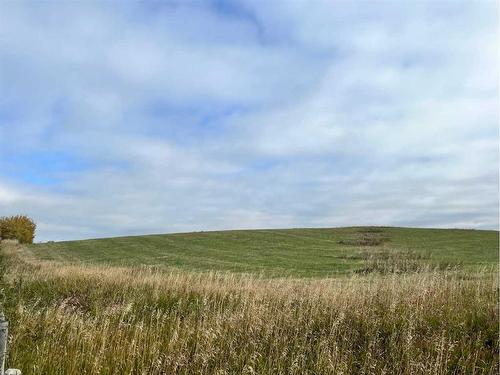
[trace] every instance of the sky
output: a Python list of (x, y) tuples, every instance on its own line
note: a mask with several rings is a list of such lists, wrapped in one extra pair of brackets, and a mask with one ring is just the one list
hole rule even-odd
[(498, 5), (496, 1), (233, 1), (55, 2), (0, 1), (0, 216), (23, 213), (37, 221), (37, 241), (77, 239), (139, 234), (231, 229), (387, 225), (421, 227), (499, 229), (499, 169)]

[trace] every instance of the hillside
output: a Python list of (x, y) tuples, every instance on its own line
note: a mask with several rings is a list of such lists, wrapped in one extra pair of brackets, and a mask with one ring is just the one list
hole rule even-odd
[[(498, 368), (498, 232), (486, 231), (387, 228), (339, 228), (216, 232), (128, 237), (20, 246), (12, 242), (0, 243), (0, 288), (3, 292), (4, 312), (9, 319), (9, 348), (7, 366), (22, 369), (23, 374), (323, 374), (494, 374)], [(189, 272), (195, 270), (244, 271), (262, 273), (265, 277), (244, 274)], [(37, 262), (37, 258), (55, 260)], [(114, 267), (105, 264), (132, 266)], [(285, 278), (265, 276), (293, 276)]]
[(210, 270), (261, 273), (276, 276), (326, 276), (360, 270), (375, 259), (388, 259), (393, 262), (403, 259), (439, 265), (456, 265), (471, 267), (498, 263), (498, 231), (488, 231), (444, 229), (425, 229), (382, 227), (351, 227), (349, 228), (265, 230), (246, 230), (137, 236), (47, 243), (33, 245), (29, 248), (40, 259), (49, 260), (130, 266), (143, 265), (165, 266), (191, 270)]

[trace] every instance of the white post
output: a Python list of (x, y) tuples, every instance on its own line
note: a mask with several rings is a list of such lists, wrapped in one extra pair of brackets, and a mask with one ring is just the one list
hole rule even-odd
[(6, 321), (3, 312), (0, 312), (0, 371), (1, 369), (0, 374), (4, 375), (6, 354), (7, 349), (8, 331), (8, 321)]
[(5, 363), (7, 350), (8, 334), (8, 322), (5, 318), (4, 314), (0, 310), (0, 371), (0, 375), (21, 375), (21, 371), (17, 369), (9, 369), (5, 371)]

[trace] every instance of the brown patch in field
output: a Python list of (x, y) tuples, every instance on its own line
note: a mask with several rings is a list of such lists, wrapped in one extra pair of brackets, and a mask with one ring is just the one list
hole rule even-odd
[(373, 228), (365, 228), (367, 229), (358, 230), (353, 238), (341, 240), (337, 243), (344, 245), (353, 246), (379, 246), (389, 241), (390, 239), (384, 231), (380, 229)]

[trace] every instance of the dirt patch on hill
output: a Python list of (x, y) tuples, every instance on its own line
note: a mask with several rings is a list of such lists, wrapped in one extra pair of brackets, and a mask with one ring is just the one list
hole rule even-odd
[(354, 234), (352, 238), (339, 240), (338, 243), (342, 245), (355, 246), (379, 246), (389, 241), (390, 241), (390, 237), (382, 229), (374, 228), (368, 228), (364, 229), (360, 229)]

